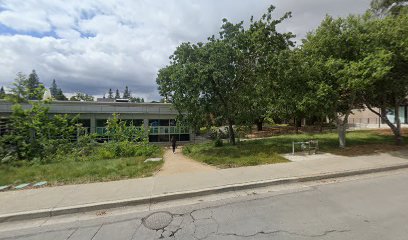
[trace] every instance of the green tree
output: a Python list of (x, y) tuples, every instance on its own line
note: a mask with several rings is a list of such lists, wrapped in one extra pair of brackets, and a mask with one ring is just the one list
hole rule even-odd
[(40, 81), (38, 76), (35, 70), (31, 70), (33, 71), (29, 74), (28, 78), (24, 84), (25, 88), (26, 86), (27, 96), (27, 100), (41, 100), (43, 96), (44, 92), (45, 89), (43, 85)]
[(4, 99), (6, 95), (3, 85), (0, 89), (0, 99)]
[(13, 81), (13, 86), (11, 90), (11, 94), (12, 93), (9, 97), (9, 100), (16, 103), (21, 102), (19, 103), (28, 101), (28, 97), (29, 98), (26, 86), (27, 81), (27, 77), (23, 73), (19, 72), (16, 77), (14, 83)]
[(137, 103), (144, 103), (144, 98), (136, 97), (131, 97), (130, 100), (130, 102)]
[(94, 97), (85, 93), (78, 92), (79, 93), (77, 93), (73, 96), (70, 98), (70, 101), (94, 101)]
[(108, 95), (108, 99), (114, 99), (113, 94), (113, 93), (112, 89), (109, 89)]
[(123, 98), (126, 99), (130, 99), (131, 97), (131, 92), (129, 90), (128, 86), (126, 86), (123, 94)]
[(56, 100), (64, 101), (68, 100), (64, 94), (63, 93), (62, 89), (57, 87), (56, 81), (54, 78), (50, 88), (50, 92), (52, 97)]
[(51, 86), (49, 89), (52, 97), (55, 97), (56, 96), (58, 91), (58, 87), (56, 83), (56, 81), (57, 80), (53, 79)]
[(117, 88), (115, 95), (115, 99), (120, 99), (121, 98), (119, 90)]
[[(266, 69), (270, 63), (269, 58), (277, 52), (289, 48), (289, 40), (293, 34), (278, 34), (275, 26), (287, 18), (289, 14), (278, 20), (272, 20), (272, 12), (275, 7), (270, 7), (267, 13), (258, 21), (251, 20), (251, 28), (247, 31), (243, 26), (243, 22), (236, 24), (231, 23), (224, 19), (219, 37), (210, 37), (206, 43), (184, 43), (179, 46), (172, 57), (170, 65), (160, 70), (157, 78), (160, 94), (166, 99), (171, 101), (178, 111), (186, 114), (182, 115), (189, 124), (196, 128), (205, 123), (205, 119), (213, 118), (217, 122), (228, 125), (228, 130), (231, 144), (235, 144), (235, 136), (233, 125), (252, 124), (256, 118), (262, 118), (266, 110), (262, 102), (266, 97), (262, 84), (268, 81)], [(253, 110), (256, 106), (256, 111)]]
[(56, 100), (63, 101), (67, 101), (68, 99), (64, 94), (62, 90), (63, 89), (58, 88), (57, 92), (58, 93), (54, 96)]
[(328, 15), (315, 32), (309, 33), (303, 44), (302, 49), (304, 56), (307, 56), (307, 62), (320, 67), (313, 69), (317, 71), (310, 76), (321, 76), (310, 80), (310, 82), (326, 105), (323, 109), (328, 110), (327, 115), (333, 118), (337, 125), (339, 137), (339, 144), (342, 149), (346, 146), (346, 131), (349, 116), (354, 108), (362, 108), (363, 101), (362, 96), (363, 89), (360, 79), (356, 79), (350, 72), (354, 66), (364, 59), (364, 52), (366, 40), (364, 33), (364, 26), (365, 18), (357, 16), (351, 16), (347, 18), (333, 18)]
[(295, 36), (291, 33), (281, 33), (277, 32), (276, 27), (285, 20), (292, 16), (289, 12), (279, 19), (273, 19), (272, 14), (275, 8), (271, 6), (266, 13), (258, 20), (251, 19), (249, 29), (245, 31), (244, 37), (239, 38), (240, 43), (238, 47), (244, 56), (243, 60), (240, 64), (244, 77), (253, 80), (252, 84), (248, 86), (243, 94), (247, 97), (248, 104), (246, 110), (247, 114), (244, 115), (243, 123), (250, 125), (255, 122), (257, 126), (258, 130), (262, 130), (262, 125), (265, 118), (270, 116), (270, 105), (276, 102), (276, 87), (278, 58), (281, 52), (286, 51), (295, 44), (290, 40)]
[[(403, 144), (403, 140), (401, 132), (400, 111), (400, 106), (406, 103), (408, 92), (408, 14), (391, 17), (386, 17), (381, 19), (375, 18), (371, 18), (367, 25), (367, 38), (371, 40), (366, 43), (366, 60), (365, 64), (361, 66), (360, 70), (361, 74), (365, 73), (370, 71), (370, 67), (375, 63), (377, 69), (383, 69), (382, 73), (375, 76), (377, 76), (365, 90), (364, 95), (365, 104), (371, 111), (377, 115), (390, 127), (394, 134), (397, 145)], [(393, 110), (395, 117), (394, 121), (390, 121), (386, 115), (389, 110)], [(376, 108), (380, 109), (379, 112)]]

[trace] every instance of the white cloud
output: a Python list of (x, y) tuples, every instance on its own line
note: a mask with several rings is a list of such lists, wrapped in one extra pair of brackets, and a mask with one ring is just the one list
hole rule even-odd
[(237, 22), (242, 20), (248, 21), (251, 15), (258, 17), (265, 12), (269, 4), (277, 6), (276, 13), (277, 18), (287, 11), (293, 11), (293, 17), (278, 28), (283, 31), (292, 31), (300, 37), (317, 26), (326, 13), (338, 16), (344, 16), (350, 13), (362, 13), (368, 6), (369, 0), (356, 1), (352, 0), (314, 0), (304, 1), (286, 0), (264, 1), (240, 0), (210, 0), (206, 1), (196, 0), (124, 0), (119, 2), (114, 0), (65, 1), (31, 0), (18, 1), (14, 0), (1, 0), (0, 5), (0, 23), (14, 31), (0, 31), (0, 85), (10, 84), (18, 71), (28, 73), (35, 68), (42, 81), (49, 85), (54, 77), (65, 92), (80, 91), (102, 96), (109, 88), (122, 90), (127, 84), (135, 94), (151, 100), (158, 99), (155, 80), (158, 69), (168, 64), (169, 58), (179, 43), (188, 41), (192, 42), (205, 41), (207, 37), (218, 33), (222, 17)]

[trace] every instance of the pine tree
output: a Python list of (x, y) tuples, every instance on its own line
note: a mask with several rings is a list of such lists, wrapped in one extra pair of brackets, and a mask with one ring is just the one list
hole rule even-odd
[(28, 96), (28, 100), (41, 100), (44, 92), (44, 87), (40, 81), (38, 75), (37, 75), (35, 70), (32, 70), (32, 72), (29, 76), (25, 84), (26, 89)]
[(51, 96), (55, 98), (58, 93), (58, 87), (56, 83), (56, 81), (54, 78), (53, 81), (50, 88), (49, 88), (51, 95)]
[(120, 94), (118, 89), (116, 90), (115, 99), (120, 99), (120, 97), (121, 99)]
[(5, 91), (3, 85), (0, 89), (0, 99), (4, 99), (5, 95)]
[(56, 81), (54, 78), (53, 81), (51, 85), (50, 90), (51, 95), (55, 100), (64, 101), (68, 100), (68, 98), (64, 95), (62, 89), (57, 87)]
[(108, 95), (108, 99), (114, 99), (113, 94), (113, 93), (112, 89), (109, 89)]
[(130, 99), (131, 97), (131, 92), (129, 90), (128, 86), (126, 86), (123, 94), (123, 98), (126, 99)]
[(57, 100), (62, 101), (67, 101), (68, 99), (63, 93), (63, 92), (59, 87), (57, 90), (57, 94), (53, 97)]

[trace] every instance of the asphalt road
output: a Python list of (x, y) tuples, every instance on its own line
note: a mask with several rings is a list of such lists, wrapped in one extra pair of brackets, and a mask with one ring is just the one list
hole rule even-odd
[(287, 191), (276, 191), (237, 197), (233, 199), (181, 206), (156, 211), (129, 213), (125, 212), (119, 215), (102, 217), (90, 220), (66, 222), (33, 228), (25, 226), (24, 229), (4, 232), (0, 231), (0, 239), (49, 240), (66, 240), (93, 239), (97, 240), (148, 239), (283, 239), (299, 239), (303, 240), (320, 239), (360, 239), (365, 240), (408, 239), (408, 171), (403, 171), (398, 173), (348, 181), (335, 182), (330, 184), (324, 183), (300, 187)]

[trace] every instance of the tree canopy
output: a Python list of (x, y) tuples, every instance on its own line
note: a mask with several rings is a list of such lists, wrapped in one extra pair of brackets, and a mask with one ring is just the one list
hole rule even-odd
[(160, 70), (157, 79), (160, 93), (166, 100), (170, 100), (179, 112), (183, 113), (182, 117), (191, 125), (196, 127), (210, 122), (227, 123), (229, 130), (230, 141), (235, 144), (233, 125), (243, 125), (262, 117), (266, 111), (266, 107), (261, 103), (267, 96), (263, 94), (262, 84), (268, 80), (267, 76), (271, 73), (265, 70), (266, 66), (270, 64), (272, 56), (292, 45), (290, 39), (293, 35), (289, 33), (277, 33), (276, 26), (291, 15), (285, 14), (281, 19), (275, 20), (271, 18), (274, 7), (270, 7), (267, 13), (257, 21), (251, 20), (249, 29), (245, 29), (242, 22), (234, 24), (223, 18), (223, 23), (218, 37), (212, 36), (204, 43), (183, 43), (179, 46), (171, 57), (170, 65)]
[(70, 101), (94, 101), (94, 97), (85, 93), (79, 92), (78, 91), (75, 95), (70, 98)]
[(63, 93), (62, 89), (57, 87), (56, 81), (54, 78), (50, 88), (50, 92), (52, 97), (56, 100), (64, 101), (68, 100), (66, 96)]

